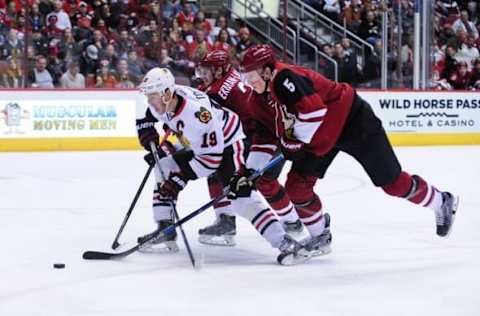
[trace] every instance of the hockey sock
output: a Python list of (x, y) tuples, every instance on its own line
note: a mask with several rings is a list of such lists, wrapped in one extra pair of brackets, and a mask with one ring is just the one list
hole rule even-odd
[(281, 222), (293, 222), (299, 219), (299, 217), (291, 201), (284, 188), (279, 184), (278, 180), (261, 177), (256, 183), (256, 188), (260, 191), (277, 215), (278, 215)]
[(325, 220), (323, 214), (321, 201), (315, 193), (314, 196), (310, 201), (303, 203), (296, 203), (295, 205), (298, 212), (301, 220), (307, 228), (309, 232), (312, 236), (318, 236), (324, 231), (325, 227)]
[[(157, 189), (154, 190), (153, 199), (153, 211), (154, 219), (157, 223), (158, 222), (162, 220), (171, 220), (172, 218), (172, 213), (171, 200), (160, 195)], [(176, 203), (176, 200), (172, 202)]]
[(382, 187), (385, 192), (391, 195), (404, 198), (413, 203), (436, 210), (440, 208), (443, 201), (441, 192), (433, 186), (427, 183), (424, 179), (417, 175), (412, 176), (403, 171), (393, 184), (387, 185)]
[[(230, 200), (229, 200), (225, 197), (213, 205), (215, 211), (216, 217), (219, 218), (220, 214), (225, 214), (230, 216), (234, 216), (235, 215), (232, 209)], [(210, 197), (213, 199), (223, 193), (223, 187), (221, 183), (215, 178), (208, 178), (208, 186)]]

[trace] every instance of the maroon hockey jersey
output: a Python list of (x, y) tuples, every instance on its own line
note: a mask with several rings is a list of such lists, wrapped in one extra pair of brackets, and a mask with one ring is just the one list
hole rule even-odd
[(251, 94), (253, 94), (253, 90), (249, 87), (244, 85), (241, 79), (240, 73), (234, 69), (231, 69), (222, 79), (217, 80), (204, 90), (207, 95), (222, 107), (226, 107), (236, 113), (239, 117), (243, 127), (243, 129), (247, 137), (251, 137), (255, 129), (255, 123), (251, 118), (249, 107), (246, 102)]
[(257, 128), (254, 138), (254, 143), (250, 151), (254, 152), (273, 153), (279, 138), (283, 136), (293, 137), (305, 143), (304, 149), (319, 156), (328, 153), (335, 145), (342, 131), (352, 105), (355, 93), (352, 87), (347, 84), (334, 82), (311, 70), (299, 66), (277, 63), (277, 74), (270, 83), (271, 100), (266, 100), (266, 96), (257, 94), (251, 97), (251, 111), (256, 120), (261, 124), (263, 128)]

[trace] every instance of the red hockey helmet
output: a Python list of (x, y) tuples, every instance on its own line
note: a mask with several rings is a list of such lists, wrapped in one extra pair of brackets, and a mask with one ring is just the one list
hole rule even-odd
[(218, 49), (216, 49), (212, 51), (207, 53), (204, 57), (199, 63), (199, 66), (206, 67), (221, 67), (225, 69), (226, 68), (231, 65), (230, 64), (230, 59), (228, 53), (224, 50)]
[(249, 72), (256, 69), (264, 67), (268, 65), (274, 65), (276, 60), (275, 55), (270, 45), (256, 45), (248, 48), (245, 52), (241, 65), (241, 70), (244, 72)]

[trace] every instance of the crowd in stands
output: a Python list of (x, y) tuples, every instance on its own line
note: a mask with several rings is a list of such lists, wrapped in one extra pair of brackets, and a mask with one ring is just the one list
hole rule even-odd
[(167, 66), (177, 72), (185, 73), (187, 78), (193, 75), (195, 65), (210, 49), (219, 48), (229, 51), (234, 61), (239, 59), (243, 51), (253, 43), (248, 28), (242, 27), (237, 31), (228, 26), (227, 16), (219, 16), (214, 19), (206, 19), (205, 14), (194, 1), (102, 0), (27, 0), (27, 7), (23, 6), (25, 0), (0, 0), (0, 87), (8, 88), (27, 87), (49, 88), (53, 87), (72, 88), (94, 87), (111, 88), (131, 88), (137, 85), (146, 71), (156, 66)]
[(480, 5), (479, 1), (470, 1), (436, 0), (435, 21), (434, 25), (435, 29), (434, 58), (435, 64), (433, 71), (432, 87), (437, 89), (446, 90), (480, 90), (480, 52), (479, 54), (480, 40), (479, 34), (480, 26)]
[[(157, 66), (167, 66), (189, 78), (193, 75), (196, 63), (211, 49), (220, 48), (229, 52), (235, 62), (239, 60), (243, 51), (254, 43), (248, 27), (232, 28), (227, 16), (220, 15), (208, 20), (196, 1), (172, 0), (0, 0), (0, 87), (8, 88), (27, 87), (49, 88), (53, 87), (74, 88), (92, 87), (115, 88), (131, 88), (137, 85), (148, 69)], [(366, 56), (362, 67), (357, 63), (358, 59), (348, 38), (323, 46), (321, 50), (338, 63), (338, 80), (354, 84), (379, 80), (381, 65), (380, 58), (382, 49), (381, 34), (381, 14), (386, 10), (392, 11), (400, 3), (402, 7), (402, 29), (392, 28), (388, 59), (389, 74), (394, 77), (411, 77), (413, 70), (413, 0), (389, 0), (384, 7), (381, 0), (302, 0), (333, 20), (345, 26), (374, 47), (374, 51)], [(478, 1), (436, 0), (435, 4), (434, 27), (434, 62), (432, 83), (431, 87), (437, 89), (480, 89), (480, 56), (479, 51), (480, 5)], [(333, 79), (333, 64), (321, 60), (320, 66), (324, 74)], [(390, 14), (390, 25), (396, 25), (397, 14)], [(401, 32), (402, 40), (399, 48), (396, 38)]]

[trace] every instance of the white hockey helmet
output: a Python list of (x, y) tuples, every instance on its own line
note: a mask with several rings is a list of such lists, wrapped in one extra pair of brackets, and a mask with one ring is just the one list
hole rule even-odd
[(175, 90), (175, 79), (173, 75), (169, 69), (156, 67), (148, 71), (139, 87), (141, 92), (146, 95), (152, 93), (158, 92), (162, 97), (167, 89), (173, 93)]

